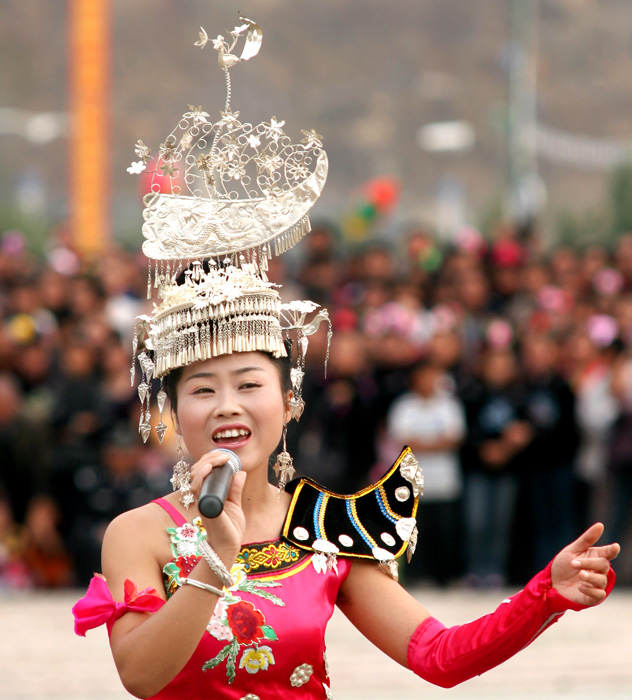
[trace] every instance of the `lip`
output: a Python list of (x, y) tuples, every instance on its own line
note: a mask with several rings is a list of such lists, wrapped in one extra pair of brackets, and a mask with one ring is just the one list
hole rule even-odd
[[(215, 444), (219, 447), (224, 447), (234, 449), (241, 447), (248, 443), (252, 435), (251, 429), (247, 426), (243, 424), (225, 424), (217, 427), (213, 432), (211, 437), (214, 444)], [(221, 442), (218, 442), (214, 439), (217, 434), (227, 430), (246, 430), (249, 434), (245, 436), (239, 436), (222, 440)]]

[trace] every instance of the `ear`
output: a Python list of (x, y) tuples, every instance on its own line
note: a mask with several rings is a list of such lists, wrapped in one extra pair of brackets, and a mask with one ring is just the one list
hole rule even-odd
[(175, 432), (179, 437), (182, 437), (182, 434), (181, 430), (177, 416), (177, 414), (172, 408), (171, 410), (171, 417)]
[(284, 401), (284, 424), (286, 425), (290, 422), (292, 418), (292, 414), (290, 404), (291, 399), (294, 397), (294, 393), (291, 389), (285, 394)]

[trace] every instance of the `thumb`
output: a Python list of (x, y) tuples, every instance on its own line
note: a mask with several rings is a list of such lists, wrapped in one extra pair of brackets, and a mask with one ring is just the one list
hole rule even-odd
[(241, 508), (242, 504), (242, 497), (243, 491), (247, 477), (247, 473), (243, 471), (239, 471), (234, 475), (228, 495), (227, 500), (231, 501)]
[(579, 538), (570, 544), (567, 548), (570, 552), (578, 554), (585, 551), (594, 545), (604, 532), (604, 525), (598, 522), (589, 527)]

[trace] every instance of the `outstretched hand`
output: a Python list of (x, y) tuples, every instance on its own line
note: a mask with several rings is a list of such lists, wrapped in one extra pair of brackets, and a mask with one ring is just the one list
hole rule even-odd
[(580, 537), (562, 550), (553, 561), (551, 571), (551, 578), (553, 586), (561, 595), (570, 600), (581, 605), (592, 606), (601, 602), (606, 596), (607, 577), (610, 566), (610, 561), (617, 557), (621, 547), (616, 543), (599, 546), (594, 546), (603, 533), (605, 527), (600, 523), (596, 523), (585, 531)]

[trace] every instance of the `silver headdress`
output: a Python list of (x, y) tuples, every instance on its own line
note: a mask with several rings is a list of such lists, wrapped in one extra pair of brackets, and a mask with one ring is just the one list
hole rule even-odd
[[(154, 314), (138, 317), (133, 347), (143, 375), (139, 390), (142, 406), (139, 430), (146, 441), (150, 434), (151, 378), (163, 378), (170, 370), (212, 357), (240, 351), (266, 351), (277, 357), (287, 355), (284, 339), (289, 330), (298, 334), (299, 365), (291, 372), (294, 387), (293, 414), (298, 419), (302, 411), (301, 387), (308, 334), (314, 333), (322, 319), (329, 322), (327, 311), (321, 308), (314, 320), (306, 324), (306, 315), (318, 307), (311, 301), (282, 304), (276, 286), (266, 278), (269, 257), (286, 252), (310, 230), (308, 212), (322, 192), (327, 174), (328, 162), (319, 133), (303, 130), (303, 140), (295, 145), (283, 130), (285, 122), (273, 117), (267, 122), (254, 125), (242, 122), (231, 108), (230, 68), (257, 55), (263, 39), (260, 26), (241, 16), (241, 24), (231, 32), (231, 44), (222, 35), (212, 41), (226, 79), (226, 103), (216, 122), (200, 107), (190, 106), (154, 156), (140, 139), (134, 148), (139, 159), (128, 168), (129, 173), (153, 173), (151, 190), (144, 198), (143, 251), (149, 259), (148, 299), (155, 288), (159, 303), (154, 305)], [(160, 442), (166, 429), (161, 417), (166, 398), (162, 385), (157, 397), (161, 418), (156, 428)], [(202, 27), (197, 45), (203, 49), (210, 39)], [(240, 56), (234, 49), (244, 40)]]

